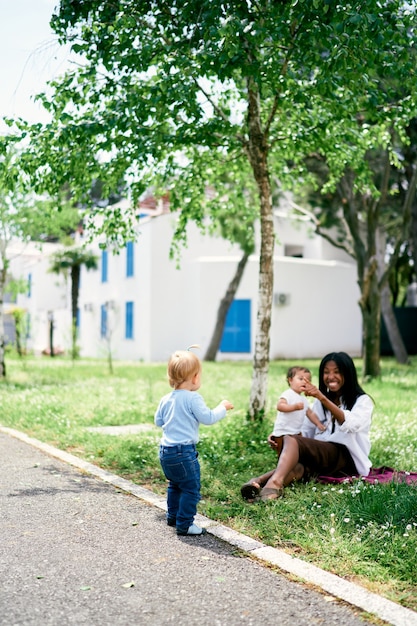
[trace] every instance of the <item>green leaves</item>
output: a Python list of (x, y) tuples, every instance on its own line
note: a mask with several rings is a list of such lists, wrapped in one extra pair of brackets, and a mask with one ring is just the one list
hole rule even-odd
[[(357, 3), (340, 6), (328, 1), (301, 2), (243, 5), (239, 2), (218, 2), (158, 3), (157, 7), (148, 2), (113, 3), (111, 10), (105, 3), (89, 2), (76, 6), (69, 2), (61, 2), (59, 13), (53, 23), (61, 37), (70, 37), (71, 28), (80, 27), (81, 40), (73, 44), (74, 51), (85, 53), (85, 66), (79, 70), (78, 86), (67, 77), (55, 91), (62, 123), (67, 124), (70, 120), (62, 115), (63, 107), (82, 106), (81, 116), (96, 121), (83, 128), (76, 122), (77, 133), (87, 132), (95, 143), (101, 135), (107, 153), (114, 147), (123, 152), (123, 162), (127, 166), (147, 154), (159, 160), (187, 145), (213, 146), (213, 140), (229, 145), (229, 137), (247, 134), (246, 119), (234, 124), (227, 98), (242, 103), (242, 113), (247, 100), (246, 80), (251, 77), (259, 90), (263, 120), (269, 119), (275, 97), (281, 93), (280, 106), (273, 117), (279, 124), (280, 134), (292, 134), (291, 126), (299, 116), (307, 120), (315, 98), (320, 97), (327, 113), (351, 124), (358, 109), (368, 101), (374, 109), (384, 101), (384, 94), (378, 91), (374, 73), (365, 70), (380, 65), (392, 68), (411, 43), (406, 30), (406, 19), (392, 5), (389, 17), (376, 2)], [(306, 148), (297, 136), (297, 147), (300, 151)], [(278, 139), (277, 126), (270, 141)], [(286, 112), (295, 107), (293, 115), (287, 118)]]
[[(383, 149), (395, 154), (391, 131), (404, 138), (410, 114), (414, 116), (417, 100), (415, 73), (416, 7), (397, 0), (385, 4), (377, 0), (351, 0), (343, 3), (324, 0), (278, 2), (229, 0), (143, 1), (62, 0), (51, 23), (61, 41), (69, 42), (82, 60), (78, 69), (50, 85), (51, 95), (41, 97), (52, 114), (52, 121), (43, 127), (20, 127), (32, 140), (24, 165), (36, 189), (57, 195), (63, 187), (71, 189), (74, 201), (87, 203), (92, 181), (101, 179), (110, 191), (122, 180), (128, 181), (135, 202), (146, 185), (170, 195), (171, 208), (181, 210), (175, 245), (185, 243), (186, 223), (191, 218), (204, 229), (208, 221), (234, 242), (242, 237), (236, 230), (237, 210), (244, 224), (253, 224), (254, 206), (261, 219), (262, 253), (272, 254), (271, 217), (271, 178), (290, 189), (303, 178), (312, 181), (304, 162), (314, 153), (328, 165), (325, 192), (332, 192), (346, 171), (355, 171), (357, 189), (368, 189), (373, 199), (376, 187), (365, 159), (368, 150)], [(122, 241), (131, 227), (105, 209), (102, 231), (114, 241)], [(259, 298), (266, 321), (258, 327), (269, 328), (271, 288)], [(207, 200), (206, 189), (216, 189), (213, 197)], [(257, 186), (256, 202), (252, 192), (254, 178)], [(224, 164), (238, 163), (227, 172)], [(223, 181), (225, 193), (221, 193), (219, 181)], [(268, 344), (264, 336), (261, 353)]]

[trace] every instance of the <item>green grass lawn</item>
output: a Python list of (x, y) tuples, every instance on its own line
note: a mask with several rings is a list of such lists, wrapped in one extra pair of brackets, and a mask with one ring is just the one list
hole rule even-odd
[[(348, 485), (298, 484), (287, 489), (283, 499), (264, 504), (249, 505), (240, 498), (240, 486), (252, 476), (273, 468), (277, 458), (266, 442), (274, 421), (277, 398), (286, 385), (285, 375), (290, 362), (271, 362), (266, 415), (262, 423), (248, 423), (246, 418), (253, 365), (247, 362), (204, 363), (201, 393), (210, 407), (227, 397), (236, 407), (222, 422), (210, 427), (201, 427), (199, 448), (202, 471), (202, 500), (199, 506), (200, 512), (237, 530), (360, 584), (405, 606), (417, 610), (417, 487), (400, 484), (371, 485), (360, 480)], [(0, 382), (1, 424), (24, 432), (128, 478), (161, 494), (165, 493), (166, 483), (158, 462), (159, 430), (153, 427), (137, 435), (114, 436), (91, 431), (91, 427), (135, 424), (153, 425), (153, 416), (160, 397), (169, 391), (165, 364), (114, 363), (114, 374), (110, 375), (105, 361), (80, 360), (75, 363), (59, 358), (17, 360), (9, 356), (7, 379)], [(375, 401), (371, 457), (374, 466), (387, 465), (403, 470), (417, 471), (417, 360), (410, 367), (397, 365), (392, 359), (382, 359), (382, 378), (362, 385)], [(310, 360), (301, 362), (310, 367), (316, 384), (319, 361)], [(360, 374), (361, 360), (355, 360)]]

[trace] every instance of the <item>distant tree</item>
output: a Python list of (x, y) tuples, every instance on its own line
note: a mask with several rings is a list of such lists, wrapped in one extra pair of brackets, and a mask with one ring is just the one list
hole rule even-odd
[[(408, 240), (408, 256), (411, 260), (412, 272), (408, 274), (409, 278), (408, 282), (417, 281), (417, 195), (412, 200), (410, 230)], [(404, 146), (405, 157), (408, 163), (417, 163), (417, 117), (413, 117), (406, 129), (408, 142)]]
[(119, 313), (118, 309), (116, 307), (115, 303), (111, 301), (107, 301), (104, 306), (105, 306), (105, 326), (102, 339), (104, 340), (106, 349), (106, 354), (109, 372), (112, 376), (114, 372), (113, 361), (113, 348), (112, 341), (115, 327), (118, 321)]
[(4, 296), (6, 286), (13, 278), (16, 282), (22, 277), (11, 277), (10, 272), (10, 244), (16, 240), (23, 242), (28, 241), (36, 241), (40, 247), (49, 234), (57, 236), (76, 224), (77, 216), (75, 212), (63, 209), (59, 212), (55, 211), (55, 206), (53, 202), (45, 197), (36, 196), (31, 189), (28, 179), (23, 173), (22, 160), (22, 153), (17, 150), (15, 136), (0, 136), (0, 377), (4, 377), (6, 373), (5, 357)]
[(25, 352), (24, 341), (25, 334), (27, 321), (27, 314), (26, 310), (20, 307), (13, 306), (9, 311), (9, 315), (10, 314), (14, 321), (15, 327), (15, 334), (16, 350), (19, 356), (22, 358)]
[(94, 254), (80, 247), (74, 246), (65, 249), (54, 254), (51, 258), (51, 265), (50, 270), (54, 273), (70, 277), (71, 283), (71, 319), (72, 323), (71, 330), (71, 337), (72, 339), (71, 350), (72, 360), (78, 356), (77, 343), (77, 319), (81, 268), (84, 267), (88, 270), (95, 270), (98, 266), (98, 259)]
[(417, 160), (413, 163), (406, 163), (386, 150), (364, 150), (363, 162), (370, 172), (370, 185), (364, 188), (358, 183), (359, 173), (349, 169), (345, 171), (336, 185), (335, 191), (326, 190), (329, 172), (326, 160), (319, 155), (313, 155), (306, 164), (316, 183), (316, 190), (309, 193), (309, 200), (313, 205), (316, 232), (324, 237), (337, 247), (342, 249), (356, 260), (357, 270), (357, 279), (361, 294), (359, 302), (363, 323), (364, 376), (378, 376), (380, 372), (380, 319), (382, 313), (394, 352), (399, 362), (408, 363), (408, 357), (393, 313), (389, 289), (389, 277), (393, 275), (404, 243), (410, 233), (411, 209), (416, 194), (417, 172)]

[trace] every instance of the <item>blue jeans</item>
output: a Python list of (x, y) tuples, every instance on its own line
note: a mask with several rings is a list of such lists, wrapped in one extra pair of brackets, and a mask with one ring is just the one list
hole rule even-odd
[(193, 523), (195, 514), (197, 513), (197, 505), (200, 499), (200, 467), (198, 459), (198, 453), (194, 444), (184, 445), (181, 444), (172, 446), (160, 446), (159, 455), (161, 466), (165, 475), (169, 482), (167, 493), (167, 519), (172, 522), (176, 519), (176, 528), (186, 532)]

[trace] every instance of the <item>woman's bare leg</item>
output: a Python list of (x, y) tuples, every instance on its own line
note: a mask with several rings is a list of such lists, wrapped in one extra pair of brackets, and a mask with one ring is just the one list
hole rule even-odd
[(241, 487), (241, 494), (243, 498), (249, 502), (254, 502), (257, 498), (261, 490), (272, 476), (276, 469), (270, 471), (265, 474), (253, 478)]
[(299, 480), (302, 476), (304, 472), (304, 468), (299, 462), (299, 450), (297, 440), (290, 436), (284, 436), (284, 442), (282, 451), (278, 463), (277, 467), (268, 480), (265, 485), (265, 488), (281, 489), (295, 480)]
[(276, 469), (274, 469), (260, 476), (251, 479), (251, 482), (254, 483), (258, 484), (261, 488), (266, 485), (268, 481), (273, 475), (275, 473)]
[(291, 436), (284, 436), (284, 441), (282, 451), (276, 469), (257, 477), (253, 478), (241, 488), (241, 494), (243, 498), (249, 502), (254, 502), (264, 495), (266, 499), (273, 499), (279, 496), (276, 490), (281, 490), (286, 486), (295, 481), (301, 479), (304, 473), (304, 466), (299, 463), (299, 450), (297, 441)]
[(290, 471), (287, 475), (284, 480), (284, 487), (288, 486), (289, 485), (294, 482), (301, 480), (301, 479), (304, 475), (304, 467), (301, 463), (297, 463), (294, 469)]

